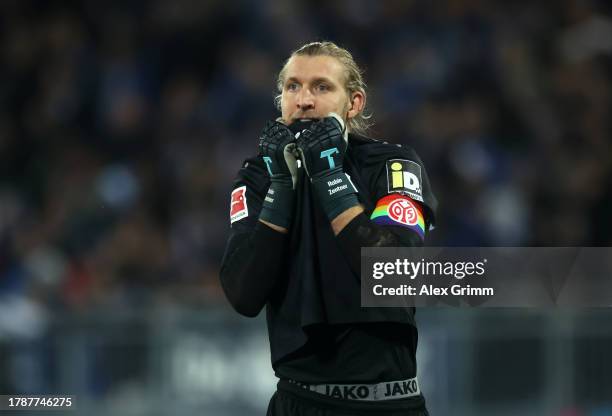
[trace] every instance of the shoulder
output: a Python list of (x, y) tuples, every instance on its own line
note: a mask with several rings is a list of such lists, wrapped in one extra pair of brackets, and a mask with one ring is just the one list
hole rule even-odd
[(390, 143), (382, 139), (378, 139), (357, 135), (350, 134), (348, 150), (355, 162), (362, 167), (367, 167), (383, 163), (393, 159), (401, 159), (410, 160), (422, 165), (422, 163), (416, 152), (412, 147), (404, 145)]
[(437, 207), (437, 200), (433, 194), (425, 166), (413, 148), (409, 146), (390, 143), (384, 140), (375, 139), (356, 135), (349, 135), (349, 151), (356, 169), (372, 181), (378, 197), (395, 193), (403, 194), (414, 200), (425, 204), (433, 214)]
[(266, 174), (266, 170), (265, 165), (260, 155), (257, 155), (247, 158), (243, 161), (240, 169), (239, 174), (253, 174), (257, 175), (262, 174)]
[(269, 176), (266, 170), (265, 164), (260, 156), (256, 155), (248, 158), (243, 161), (240, 169), (234, 181), (234, 188), (245, 185), (255, 192), (260, 193), (265, 192), (269, 185)]

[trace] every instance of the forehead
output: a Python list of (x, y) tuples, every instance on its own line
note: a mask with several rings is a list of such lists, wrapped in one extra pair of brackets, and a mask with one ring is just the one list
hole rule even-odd
[(326, 78), (339, 84), (343, 84), (344, 78), (344, 72), (342, 64), (336, 58), (328, 56), (292, 56), (286, 66), (285, 80), (293, 78), (303, 81), (322, 78)]

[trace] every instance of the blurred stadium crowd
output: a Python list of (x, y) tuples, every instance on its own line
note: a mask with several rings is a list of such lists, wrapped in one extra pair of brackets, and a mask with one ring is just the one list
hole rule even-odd
[(257, 151), (257, 135), (267, 119), (277, 117), (273, 102), (276, 73), (291, 50), (310, 40), (330, 39), (348, 48), (364, 67), (370, 95), (368, 105), (376, 123), (370, 135), (413, 146), (425, 162), (441, 207), (432, 245), (609, 245), (612, 200), (611, 89), (612, 22), (606, 2), (572, 1), (522, 2), (451, 0), (438, 2), (345, 0), (336, 2), (183, 0), (59, 2), (10, 0), (0, 2), (0, 293), (0, 332), (26, 335), (34, 326), (22, 324), (48, 307), (75, 313), (93, 308), (172, 302), (199, 306), (223, 301), (216, 278), (229, 224), (228, 212), (230, 184), (243, 159)]

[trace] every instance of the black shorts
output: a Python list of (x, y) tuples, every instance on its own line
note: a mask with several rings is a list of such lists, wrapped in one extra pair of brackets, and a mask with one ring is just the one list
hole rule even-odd
[(397, 400), (369, 402), (333, 398), (314, 392), (309, 391), (281, 379), (277, 386), (277, 390), (271, 398), (266, 416), (349, 416), (353, 415), (364, 416), (382, 415), (387, 416), (428, 416), (423, 396), (404, 400)]

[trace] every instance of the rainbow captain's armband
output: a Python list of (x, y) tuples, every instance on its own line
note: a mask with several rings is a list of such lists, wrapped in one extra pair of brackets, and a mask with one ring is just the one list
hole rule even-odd
[(381, 225), (389, 225), (402, 226), (411, 229), (419, 234), (419, 236), (424, 240), (425, 228), (425, 223), (424, 218), (420, 204), (408, 197), (400, 194), (392, 194), (384, 197), (379, 200), (370, 218), (375, 223)]

